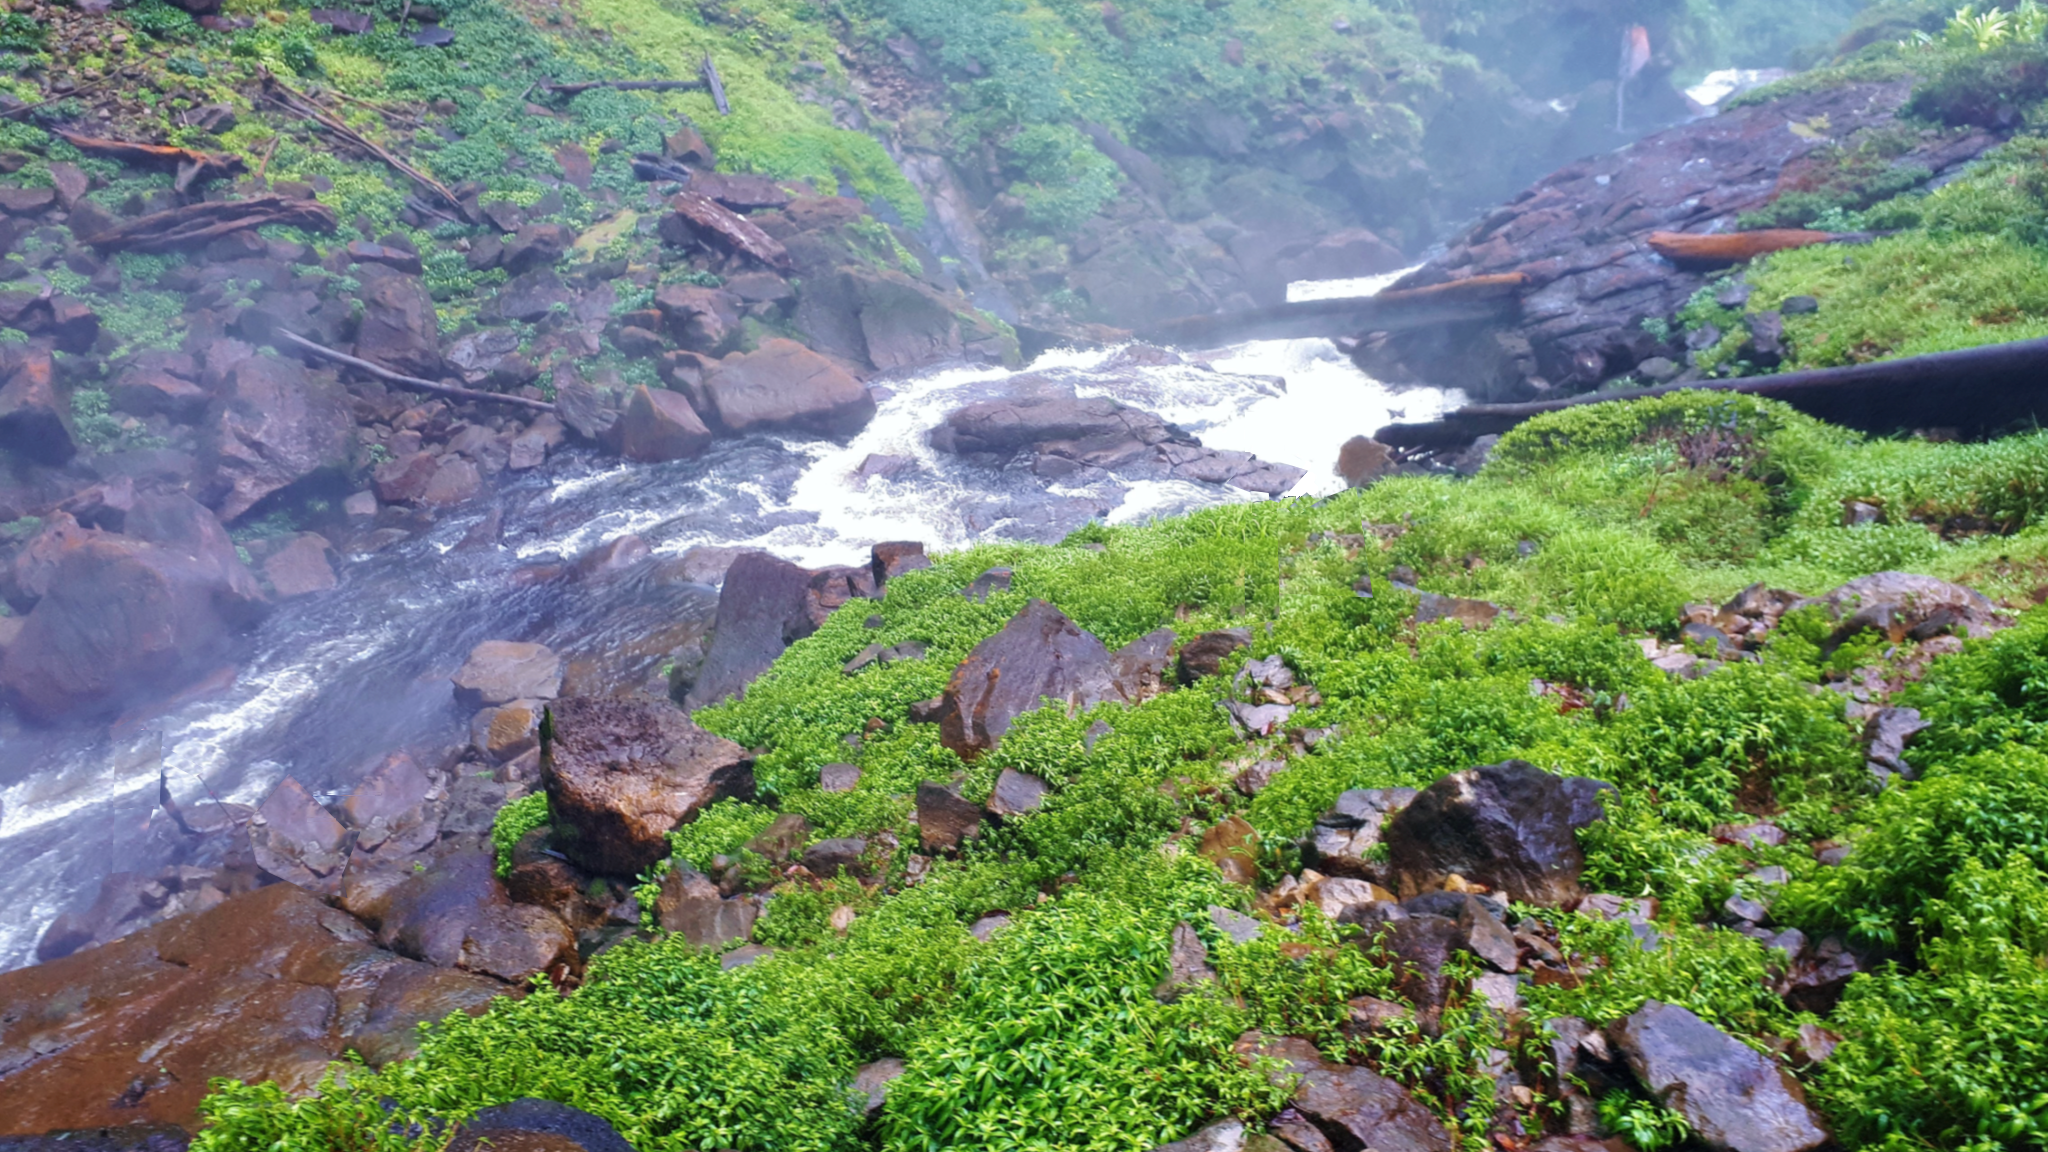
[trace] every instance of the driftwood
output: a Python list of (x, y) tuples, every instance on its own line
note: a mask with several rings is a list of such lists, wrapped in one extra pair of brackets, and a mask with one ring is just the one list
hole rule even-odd
[(1375, 440), (1400, 449), (1439, 449), (1460, 447), (1484, 435), (1503, 433), (1535, 415), (1587, 404), (1652, 397), (1687, 389), (1725, 391), (1779, 400), (1822, 420), (1878, 435), (1923, 428), (1946, 428), (1965, 435), (1989, 433), (2023, 422), (2048, 419), (2048, 337), (1838, 368), (1810, 370), (1731, 380), (1708, 380), (1642, 389), (1593, 393), (1561, 400), (1514, 404), (1471, 405), (1454, 410), (1435, 422), (1390, 425), (1374, 433)]
[(1231, 314), (1186, 317), (1163, 322), (1139, 333), (1147, 341), (1186, 347), (1209, 347), (1251, 339), (1283, 339), (1344, 336), (1373, 331), (1394, 331), (1462, 321), (1490, 319), (1515, 310), (1528, 279), (1520, 272), (1469, 278), (1421, 288), (1384, 291), (1374, 296), (1303, 301)]
[(702, 61), (701, 72), (704, 83), (709, 90), (716, 108), (720, 115), (730, 115), (730, 107), (722, 81), (711, 56), (707, 53)]
[(555, 412), (555, 405), (525, 397), (480, 391), (435, 382), (395, 372), (369, 361), (337, 351), (280, 328), (270, 333), (276, 338), (323, 358), (358, 369), (385, 381), (410, 390), (428, 393), (462, 401), (499, 404), (546, 412)]
[(702, 236), (731, 251), (738, 252), (778, 270), (793, 271), (793, 262), (783, 245), (745, 218), (701, 194), (685, 191), (670, 198), (669, 206), (686, 222)]
[(1864, 238), (1802, 229), (1768, 229), (1763, 230), (1715, 234), (1695, 234), (1668, 232), (1652, 232), (1645, 242), (1658, 255), (1683, 268), (1706, 269), (1726, 267), (1771, 253), (1823, 243)]
[(194, 185), (235, 176), (246, 170), (246, 165), (240, 156), (229, 154), (213, 154), (167, 145), (158, 145), (89, 137), (58, 129), (55, 133), (81, 152), (135, 166), (154, 166), (175, 171), (174, 189), (181, 193)]
[(709, 88), (707, 80), (599, 80), (559, 84), (543, 81), (538, 86), (549, 94), (575, 95), (589, 90), (602, 88), (625, 91), (658, 91), (698, 90)]
[(271, 224), (290, 225), (317, 232), (330, 232), (337, 225), (333, 210), (315, 201), (268, 195), (233, 201), (199, 202), (125, 221), (109, 230), (84, 238), (84, 243), (99, 249), (160, 252), (195, 246), (232, 233)]
[(306, 96), (285, 85), (267, 72), (264, 77), (264, 94), (285, 110), (310, 119), (327, 132), (379, 159), (452, 207), (462, 223), (480, 223), (472, 218), (467, 207), (446, 186), (360, 134)]

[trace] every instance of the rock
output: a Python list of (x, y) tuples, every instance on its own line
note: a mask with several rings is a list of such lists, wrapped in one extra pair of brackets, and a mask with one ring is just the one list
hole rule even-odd
[(1419, 625), (1449, 620), (1454, 621), (1467, 630), (1482, 631), (1490, 627), (1503, 610), (1498, 606), (1486, 601), (1448, 596), (1421, 591), (1415, 621)]
[(423, 264), (418, 253), (405, 248), (384, 245), (365, 240), (355, 240), (348, 243), (345, 248), (346, 259), (355, 264), (376, 264), (405, 275), (420, 276), (423, 272)]
[(1213, 825), (1203, 834), (1199, 846), (1200, 855), (1215, 864), (1227, 881), (1248, 886), (1256, 883), (1259, 836), (1241, 816), (1233, 815)]
[(874, 413), (876, 405), (865, 387), (826, 358), (788, 339), (770, 338), (756, 352), (727, 356), (703, 384), (720, 424), (733, 433), (786, 428), (806, 430), (834, 436), (850, 435), (865, 426)]
[[(141, 417), (162, 415), (178, 423), (191, 423), (201, 417), (211, 397), (209, 393), (191, 380), (168, 371), (135, 365), (120, 373), (108, 387), (111, 405), (115, 410)], [(0, 401), (0, 407), (5, 407), (5, 401)]]
[(550, 315), (558, 304), (564, 309), (572, 308), (577, 299), (575, 292), (563, 284), (553, 268), (541, 266), (511, 279), (483, 309), (486, 317), (534, 324)]
[(1210, 965), (1207, 950), (1193, 927), (1186, 923), (1180, 923), (1172, 932), (1167, 979), (1155, 989), (1154, 994), (1160, 1000), (1170, 1002), (1178, 997), (1188, 988), (1201, 983), (1214, 983), (1218, 977), (1215, 969)]
[(1169, 628), (1161, 628), (1140, 637), (1111, 655), (1111, 682), (1124, 702), (1134, 705), (1156, 697), (1168, 689), (1167, 670), (1173, 664), (1172, 649), (1177, 635)]
[(1332, 875), (1369, 877), (1376, 874), (1378, 868), (1367, 860), (1373, 848), (1380, 842), (1387, 818), (1411, 804), (1417, 794), (1412, 788), (1350, 790), (1343, 793), (1333, 807), (1317, 818), (1306, 847), (1305, 858), (1321, 870)]
[(1367, 486), (1392, 470), (1393, 465), (1391, 449), (1368, 436), (1353, 436), (1341, 446), (1335, 468), (1336, 473), (1345, 480), (1347, 487), (1356, 488)]
[(784, 813), (779, 815), (762, 831), (742, 845), (745, 850), (757, 853), (773, 863), (788, 863), (799, 855), (811, 832), (811, 828), (806, 818), (797, 813)]
[(1918, 709), (1886, 707), (1881, 709), (1866, 722), (1864, 733), (1866, 753), (1870, 764), (1913, 780), (1917, 773), (1904, 759), (1905, 746), (1913, 736), (1931, 726), (1929, 722), (1922, 719)]
[(1318, 1059), (1303, 1070), (1292, 1106), (1340, 1150), (1374, 1149), (1378, 1152), (1452, 1152), (1454, 1145), (1444, 1125), (1401, 1085), (1366, 1068), (1329, 1064)]
[(1703, 1145), (1728, 1152), (1803, 1152), (1829, 1142), (1829, 1134), (1808, 1105), (1798, 1082), (1769, 1059), (1679, 1006), (1650, 1001), (1614, 1028), (1615, 1037), (1632, 1071), (1652, 1095), (1682, 1115)]
[(1803, 315), (1817, 313), (1820, 309), (1820, 304), (1815, 297), (1808, 295), (1793, 295), (1785, 298), (1780, 304), (1779, 312), (1783, 315)]
[(550, 1100), (524, 1098), (482, 1109), (458, 1127), (446, 1147), (448, 1152), (635, 1152), (632, 1147), (609, 1122), (576, 1108)]
[(1458, 925), (1467, 949), (1502, 973), (1514, 973), (1519, 965), (1519, 947), (1510, 931), (1480, 900), (1466, 894), (1458, 918)]
[(1851, 979), (1872, 967), (1865, 959), (1849, 949), (1840, 937), (1828, 936), (1812, 947), (1798, 954), (1779, 982), (1778, 993), (1793, 1010), (1826, 1014), (1836, 1006)]
[(1894, 644), (1910, 639), (1923, 641), (1961, 629), (1967, 635), (1981, 638), (2001, 623), (1990, 600), (1971, 589), (1918, 574), (1888, 571), (1851, 580), (1826, 594), (1823, 602), (1840, 622), (1822, 646), (1823, 657), (1860, 632), (1872, 628), (1885, 633)]
[(576, 234), (565, 225), (554, 223), (531, 223), (518, 228), (512, 239), (505, 242), (501, 266), (512, 276), (556, 264), (575, 244)]
[(1376, 884), (1355, 878), (1332, 876), (1318, 881), (1313, 885), (1314, 901), (1327, 920), (1338, 921), (1352, 908), (1369, 904), (1394, 902), (1394, 895)]
[(863, 838), (851, 837), (823, 840), (802, 850), (801, 859), (804, 868), (817, 877), (828, 879), (836, 877), (843, 871), (858, 878), (864, 878), (866, 873), (864, 861), (869, 845)]
[(56, 389), (53, 360), (48, 352), (37, 351), (7, 358), (13, 362), (0, 389), (0, 450), (11, 450), (37, 462), (53, 466), (68, 463), (78, 450), (71, 428), (69, 402)]
[(836, 609), (852, 599), (877, 595), (872, 571), (866, 566), (807, 570), (766, 553), (746, 551), (732, 560), (723, 580), (711, 646), (684, 703), (693, 710), (711, 705), (742, 691), (746, 684), (765, 671), (789, 644), (811, 634)]
[(280, 598), (289, 598), (334, 588), (338, 582), (328, 558), (331, 546), (325, 538), (315, 533), (300, 533), (287, 545), (264, 559), (263, 570), (273, 589)]
[(1179, 656), (1179, 675), (1182, 683), (1192, 685), (1197, 679), (1220, 674), (1224, 660), (1232, 653), (1251, 644), (1251, 631), (1245, 628), (1232, 628), (1202, 634), (1184, 645)]
[(944, 692), (945, 710), (940, 719), (941, 742), (968, 760), (994, 748), (1017, 716), (1037, 708), (1044, 697), (1061, 701), (1071, 713), (1115, 697), (1109, 654), (1098, 638), (1082, 630), (1050, 604), (1034, 598), (997, 633), (979, 644), (955, 670)]
[(271, 875), (323, 897), (339, 893), (342, 867), (347, 863), (348, 831), (293, 778), (288, 776), (271, 792), (250, 823), (250, 837), (257, 864)]
[(681, 935), (692, 945), (699, 948), (716, 949), (730, 943), (749, 939), (759, 910), (752, 900), (744, 897), (723, 898), (715, 884), (687, 864), (679, 862), (663, 877), (655, 908), (657, 919), (663, 929)]
[(495, 854), (488, 846), (447, 852), (422, 872), (402, 866), (401, 878), (370, 898), (345, 897), (347, 907), (376, 929), (378, 942), (396, 952), (437, 965), (488, 975), (515, 985), (555, 968), (577, 964), (574, 932), (554, 912), (529, 904), (514, 904), (495, 872)]
[(1577, 898), (1584, 858), (1575, 838), (1576, 830), (1604, 816), (1601, 794), (1611, 786), (1585, 778), (1555, 776), (1525, 762), (1513, 760), (1457, 772), (1435, 782), (1389, 822), (1383, 835), (1388, 845), (1388, 868), (1403, 896), (1438, 889), (1451, 874), (1482, 884), (1508, 898), (1546, 906), (1565, 905)]
[(361, 35), (371, 31), (375, 24), (375, 18), (371, 14), (342, 9), (313, 9), (309, 15), (312, 22), (330, 27), (337, 33), (347, 35)]
[(1242, 913), (1212, 904), (1208, 910), (1212, 923), (1218, 930), (1238, 944), (1248, 944), (1258, 939), (1261, 931), (1258, 921)]
[(1153, 1152), (1243, 1152), (1246, 1146), (1244, 1125), (1237, 1120), (1224, 1120), (1210, 1125), (1181, 1140), (1159, 1146)]
[(865, 1117), (871, 1120), (879, 1116), (885, 1103), (888, 1085), (903, 1075), (907, 1068), (905, 1061), (895, 1057), (885, 1057), (859, 1067), (849, 1087), (850, 1094), (854, 1096)]
[(197, 1107), (214, 1077), (279, 1082), (288, 1093), (307, 1093), (347, 1047), (383, 1058), (410, 1050), (419, 1024), (459, 1011), (477, 1012), (506, 986), (459, 972), (442, 972), (376, 948), (362, 925), (292, 885), (278, 884), (235, 895), (206, 911), (158, 923), (100, 948), (0, 975), (0, 1017), (13, 1021), (0, 1044), (0, 1088), (9, 1105), (0, 1115), (0, 1136), (58, 1129), (162, 1122), (198, 1127)]
[(208, 371), (215, 398), (205, 415), (201, 465), (218, 477), (211, 492), (219, 492), (216, 510), (224, 523), (231, 523), (267, 496), (322, 471), (345, 469), (349, 462), (355, 430), (349, 393), (331, 373), (309, 373), (299, 362), (259, 353), (235, 360), (221, 372)]
[(429, 379), (438, 379), (444, 365), (439, 350), (439, 327), (433, 302), (422, 279), (376, 265), (364, 265), (363, 287), (360, 296), (364, 309), (358, 325), (353, 354), (401, 373)]
[(871, 546), (871, 566), (877, 584), (885, 584), (889, 580), (906, 572), (927, 569), (932, 566), (922, 543), (913, 541), (879, 542)]
[(619, 424), (622, 454), (628, 459), (645, 463), (659, 463), (698, 457), (709, 447), (713, 437), (686, 398), (678, 392), (652, 389), (643, 385), (635, 388)]
[(926, 852), (954, 850), (964, 841), (979, 835), (982, 809), (961, 797), (956, 788), (929, 782), (920, 782), (916, 792), (916, 811), (921, 845)]
[(1011, 918), (1007, 912), (994, 912), (979, 918), (970, 925), (969, 932), (972, 937), (986, 944), (1002, 929), (1010, 923)]
[(193, 1136), (181, 1126), (166, 1124), (130, 1123), (115, 1127), (53, 1131), (35, 1135), (0, 1137), (0, 1150), (7, 1152), (188, 1152)]
[(727, 350), (740, 332), (741, 301), (730, 292), (693, 285), (665, 285), (658, 290), (654, 302), (669, 334), (682, 349), (695, 353), (716, 354)]
[(565, 854), (574, 862), (604, 875), (637, 876), (668, 855), (667, 833), (714, 802), (728, 798), (751, 799), (755, 790), (751, 758), (736, 744), (698, 729), (684, 713), (664, 703), (611, 699), (569, 699), (552, 708), (552, 738), (542, 740), (542, 774), (555, 824), (577, 829), (564, 843)]
[(444, 795), (410, 755), (400, 752), (391, 754), (352, 791), (339, 807), (339, 814), (356, 834), (355, 847), (363, 851), (417, 852), (433, 844), (439, 834), (438, 813), (432, 802)]
[(418, 504), (428, 508), (446, 508), (458, 505), (474, 497), (481, 490), (482, 476), (475, 464), (463, 457), (450, 453), (440, 458), (437, 466), (418, 498)]
[(976, 603), (985, 603), (991, 594), (1000, 591), (1008, 591), (1011, 586), (1013, 575), (1012, 569), (1001, 567), (989, 569), (978, 575), (960, 594), (965, 598)]
[(854, 790), (860, 784), (861, 774), (857, 766), (844, 763), (829, 763), (820, 768), (819, 788), (823, 792), (848, 792)]
[(111, 715), (144, 696), (173, 689), (225, 658), (235, 635), (259, 619), (264, 607), (261, 589), (236, 555), (234, 546), (214, 516), (187, 496), (137, 496), (120, 537), (93, 530), (70, 530), (38, 562), (47, 566), (45, 590), (0, 659), (0, 688), (28, 718), (46, 723), (65, 718)]
[(465, 663), (452, 678), (458, 703), (469, 709), (505, 704), (522, 699), (553, 700), (559, 692), (563, 668), (561, 659), (550, 649), (540, 644), (506, 641), (486, 641), (473, 648)]
[(1414, 1005), (1425, 1020), (1434, 1021), (1447, 999), (1452, 983), (1442, 970), (1455, 952), (1465, 948), (1465, 935), (1454, 918), (1431, 914), (1409, 914), (1377, 904), (1360, 909), (1366, 915), (1354, 915), (1350, 921), (1367, 928), (1366, 941), (1375, 941), (1397, 964), (1396, 990)]
[(479, 710), (471, 720), (471, 745), (493, 763), (507, 763), (538, 747), (539, 723), (546, 703), (536, 699), (522, 699)]
[(1005, 767), (999, 775), (988, 804), (988, 811), (997, 817), (1012, 818), (1030, 813), (1040, 808), (1049, 789), (1045, 781), (1035, 776)]

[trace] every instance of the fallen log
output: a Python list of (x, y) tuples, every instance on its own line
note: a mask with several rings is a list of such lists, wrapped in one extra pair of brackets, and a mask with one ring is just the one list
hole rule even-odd
[(1860, 234), (1840, 234), (1800, 229), (1768, 229), (1754, 231), (1714, 234), (1695, 234), (1653, 231), (1645, 240), (1652, 251), (1682, 268), (1701, 270), (1728, 267), (1766, 254), (1824, 243), (1868, 239)]
[(270, 333), (273, 337), (326, 359), (355, 368), (385, 381), (407, 389), (469, 402), (498, 404), (548, 412), (556, 411), (555, 404), (519, 396), (479, 391), (435, 382), (395, 372), (369, 361), (331, 349), (278, 327)]
[(2048, 420), (2048, 337), (1838, 368), (1807, 370), (1760, 377), (1699, 381), (1648, 388), (1593, 393), (1552, 401), (1464, 406), (1430, 422), (1392, 424), (1374, 432), (1373, 438), (1398, 449), (1441, 449), (1461, 447), (1485, 435), (1504, 433), (1533, 416), (1588, 404), (1655, 397), (1687, 389), (1733, 392), (1778, 400), (1819, 419), (1868, 433), (1885, 434), (1920, 428), (1950, 428), (1963, 435), (1986, 434), (2028, 421)]
[(542, 80), (538, 86), (545, 92), (551, 94), (573, 95), (600, 88), (624, 91), (658, 91), (699, 90), (709, 88), (707, 80), (599, 80), (558, 84)]
[(794, 266), (785, 247), (747, 219), (701, 194), (683, 191), (670, 198), (669, 204), (676, 214), (702, 237), (729, 251), (738, 252), (780, 271), (794, 271)]
[(71, 91), (50, 96), (42, 100), (5, 110), (0, 112), (0, 119), (19, 117), (25, 117), (28, 113), (95, 90), (111, 82), (111, 77), (79, 86)]
[(246, 164), (240, 156), (229, 154), (211, 154), (169, 145), (158, 145), (89, 137), (59, 129), (54, 133), (84, 153), (138, 167), (154, 166), (175, 171), (174, 189), (181, 193), (194, 185), (235, 176), (246, 170)]
[(707, 53), (703, 60), (701, 71), (704, 83), (709, 90), (716, 108), (720, 115), (730, 115), (730, 107), (722, 81), (711, 56)]
[(1384, 291), (1374, 296), (1302, 301), (1231, 314), (1184, 317), (1163, 322), (1138, 333), (1146, 341), (1185, 347), (1211, 347), (1254, 339), (1286, 339), (1345, 336), (1374, 331), (1394, 331), (1464, 321), (1491, 319), (1516, 310), (1528, 277), (1518, 272), (1468, 278), (1421, 288)]
[(263, 78), (265, 96), (287, 111), (307, 118), (332, 135), (375, 157), (447, 203), (462, 223), (475, 224), (482, 222), (473, 218), (467, 206), (446, 186), (360, 134), (306, 96), (285, 85), (267, 71)]
[(295, 226), (316, 232), (330, 232), (337, 226), (334, 211), (316, 201), (267, 195), (234, 201), (199, 202), (125, 221), (107, 231), (83, 238), (85, 244), (98, 249), (155, 253), (196, 246), (235, 232), (271, 224)]

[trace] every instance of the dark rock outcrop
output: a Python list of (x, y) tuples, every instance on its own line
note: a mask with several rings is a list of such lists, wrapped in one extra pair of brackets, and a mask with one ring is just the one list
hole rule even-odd
[(355, 431), (349, 394), (332, 373), (307, 371), (299, 362), (264, 354), (250, 354), (208, 374), (215, 398), (204, 419), (203, 463), (216, 478), (208, 494), (217, 498), (216, 509), (223, 523), (230, 523), (267, 496), (325, 469), (339, 469), (348, 463)]
[(874, 415), (876, 405), (865, 386), (831, 361), (793, 341), (771, 337), (756, 352), (730, 355), (704, 380), (703, 388), (720, 425), (731, 433), (791, 429), (841, 437), (861, 430)]
[(554, 704), (540, 759), (553, 822), (576, 831), (562, 840), (565, 854), (575, 863), (604, 875), (637, 876), (668, 855), (667, 833), (715, 801), (729, 797), (752, 798), (754, 787), (751, 758), (737, 744), (699, 729), (683, 712), (664, 703), (582, 698)]
[(926, 852), (955, 850), (964, 841), (978, 834), (983, 813), (980, 808), (962, 797), (956, 787), (923, 781), (916, 790), (916, 812), (921, 844)]
[(1584, 858), (1575, 838), (1576, 830), (1604, 816), (1601, 795), (1610, 786), (1594, 780), (1552, 775), (1524, 761), (1510, 761), (1464, 770), (1435, 781), (1387, 824), (1388, 873), (1403, 897), (1438, 889), (1452, 874), (1482, 884), (1508, 898), (1548, 906), (1566, 905), (1577, 898)]
[(1809, 1106), (1798, 1083), (1774, 1062), (1681, 1007), (1652, 1000), (1612, 1029), (1631, 1070), (1651, 1094), (1682, 1115), (1703, 1145), (1728, 1152), (1805, 1152), (1829, 1142), (1829, 1134)]
[(1062, 703), (1073, 712), (1116, 697), (1110, 654), (1098, 638), (1081, 629), (1048, 602), (1033, 599), (996, 634), (980, 643), (956, 669), (944, 692), (944, 710), (938, 721), (944, 746), (970, 759), (994, 748), (1017, 716), (1036, 709), (1045, 697)]

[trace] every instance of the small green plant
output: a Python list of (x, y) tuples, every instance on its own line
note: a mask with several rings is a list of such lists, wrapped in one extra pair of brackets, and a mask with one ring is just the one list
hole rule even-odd
[(497, 869), (500, 876), (509, 876), (513, 865), (512, 854), (520, 839), (533, 830), (547, 826), (551, 817), (546, 792), (534, 792), (512, 801), (500, 808), (494, 818), (491, 831), (491, 839), (496, 852)]
[(1617, 1090), (1608, 1093), (1599, 1100), (1598, 1109), (1602, 1126), (1644, 1152), (1656, 1152), (1684, 1145), (1692, 1140), (1693, 1132), (1682, 1116), (1661, 1104), (1641, 1099), (1624, 1091)]

